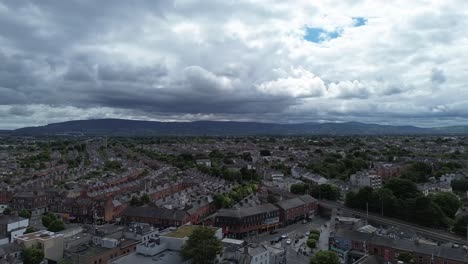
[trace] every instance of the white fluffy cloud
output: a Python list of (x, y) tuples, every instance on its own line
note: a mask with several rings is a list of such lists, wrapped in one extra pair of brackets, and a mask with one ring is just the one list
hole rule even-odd
[(317, 97), (322, 96), (325, 92), (326, 88), (324, 82), (318, 77), (303, 68), (293, 68), (290, 72), (285, 74), (287, 76), (270, 81), (264, 82), (257, 86), (257, 88), (259, 91), (268, 95), (279, 96), (285, 96), (287, 97), (298, 98)]
[(468, 43), (465, 32), (468, 25), (468, 2), (461, 0), (384, 1), (380, 0), (266, 1), (169, 0), (108, 3), (91, 1), (34, 1), (20, 0), (0, 3), (0, 128), (9, 128), (82, 118), (114, 117), (159, 120), (195, 120), (200, 119), (249, 120), (284, 122), (325, 121), (355, 121), (420, 125), (457, 124), (467, 121), (468, 81), (467, 71)]

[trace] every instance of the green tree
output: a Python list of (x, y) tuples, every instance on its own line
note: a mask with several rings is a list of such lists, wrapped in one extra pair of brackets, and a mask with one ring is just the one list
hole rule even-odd
[(438, 205), (433, 202), (429, 197), (418, 197), (414, 202), (412, 210), (412, 213), (407, 216), (409, 220), (416, 223), (424, 226), (437, 227), (445, 227), (448, 225), (447, 220), (443, 212)]
[(465, 217), (458, 217), (455, 221), (453, 226), (452, 231), (461, 236), (465, 237), (467, 233), (468, 217), (468, 216), (463, 216)]
[(312, 239), (308, 239), (307, 242), (307, 246), (312, 249), (316, 247), (317, 240), (310, 238)]
[(28, 210), (24, 209), (20, 211), (18, 215), (21, 217), (26, 218), (30, 218), (31, 216), (31, 212)]
[(5, 208), (3, 212), (4, 215), (10, 215), (12, 211), (11, 208)]
[(454, 191), (459, 192), (466, 193), (464, 192), (468, 191), (468, 180), (466, 179), (460, 179), (456, 180), (452, 180), (451, 183), (451, 187), (452, 187)]
[(57, 232), (61, 231), (65, 229), (64, 223), (60, 220), (56, 219), (57, 220), (52, 221), (49, 225), (47, 230), (53, 232)]
[(307, 187), (305, 184), (299, 183), (297, 184), (292, 184), (290, 188), (290, 192), (296, 194), (305, 194)]
[(270, 193), (267, 197), (267, 201), (268, 203), (272, 203), (273, 204), (278, 202), (278, 199), (276, 198), (277, 197), (271, 194)]
[(141, 203), (146, 204), (150, 202), (150, 198), (148, 194), (143, 194), (140, 198)]
[(403, 178), (405, 178), (411, 180), (411, 181), (420, 183), (421, 182), (426, 182), (428, 179), (432, 174), (432, 169), (431, 165), (421, 162), (417, 162), (412, 164), (405, 170), (401, 176)]
[(313, 184), (315, 185), (311, 185), (310, 192), (309, 190), (311, 196), (316, 197), (314, 198), (325, 199), (335, 201), (341, 196), (340, 191), (337, 187), (333, 186), (334, 185), (326, 184), (319, 185)]
[(42, 250), (34, 248), (27, 248), (22, 250), (22, 259), (24, 264), (40, 264), (44, 258), (44, 254), (43, 254)]
[(460, 207), (461, 206), (461, 202), (455, 194), (448, 192), (439, 192), (441, 193), (437, 193), (431, 197), (434, 202), (440, 207), (447, 217), (453, 218)]
[(310, 229), (310, 234), (315, 234), (320, 235), (321, 234), (320, 230), (316, 229), (312, 229), (311, 231)]
[(309, 239), (319, 240), (320, 234), (312, 233), (309, 235)]
[(48, 213), (47, 213), (43, 215), (41, 221), (42, 221), (42, 225), (47, 228), (48, 228), (51, 223), (56, 220), (57, 220), (57, 218), (54, 214)]
[(352, 208), (357, 208), (359, 205), (360, 201), (358, 201), (356, 197), (356, 193), (352, 191), (346, 193), (345, 202), (345, 206)]
[(420, 195), (420, 193), (417, 188), (415, 184), (411, 181), (407, 179), (395, 178), (393, 178), (387, 182), (384, 186), (384, 188), (386, 188), (390, 190), (398, 199), (409, 198), (413, 198)]
[(36, 231), (35, 230), (33, 227), (30, 226), (26, 228), (25, 233), (26, 234), (32, 233)]
[(310, 264), (340, 264), (340, 261), (338, 257), (334, 252), (330, 251), (320, 251), (314, 255), (311, 259)]
[(390, 189), (385, 188), (381, 188), (377, 190), (376, 189), (377, 196), (379, 200), (379, 212), (384, 214), (385, 215), (393, 216), (397, 214), (398, 208), (398, 200)]
[(130, 205), (133, 206), (141, 206), (142, 204), (141, 200), (137, 196), (133, 196), (130, 201)]
[(192, 259), (192, 263), (197, 264), (203, 264), (214, 263), (217, 255), (221, 253), (223, 248), (221, 243), (215, 236), (215, 232), (213, 229), (206, 227), (197, 227), (189, 237), (186, 243), (183, 247), (181, 252), (183, 257), (186, 259)]
[(403, 252), (399, 253), (399, 254), (397, 258), (399, 261), (403, 261), (405, 263), (413, 263), (414, 261), (414, 257), (411, 253), (407, 252)]

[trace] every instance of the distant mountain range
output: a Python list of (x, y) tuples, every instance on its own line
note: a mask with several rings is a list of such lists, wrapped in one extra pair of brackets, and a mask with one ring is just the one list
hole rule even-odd
[(1, 131), (4, 133), (16, 135), (113, 135), (125, 136), (190, 135), (198, 136), (205, 135), (215, 136), (218, 135), (417, 135), (440, 134), (468, 134), (468, 126), (460, 126), (433, 128), (421, 128), (413, 126), (395, 126), (371, 124), (367, 124), (356, 122), (334, 123), (317, 123), (283, 124), (251, 122), (217, 121), (173, 122), (142, 121), (118, 119), (95, 119), (91, 120), (80, 120), (57, 123), (35, 127), (27, 127), (9, 131)]

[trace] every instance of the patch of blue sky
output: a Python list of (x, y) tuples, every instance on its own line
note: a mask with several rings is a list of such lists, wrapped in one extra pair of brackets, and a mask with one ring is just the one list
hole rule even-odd
[(321, 28), (307, 27), (306, 28), (306, 33), (304, 37), (304, 39), (310, 42), (319, 43), (332, 39), (334, 39), (340, 37), (341, 33), (338, 31), (327, 31)]
[(355, 17), (353, 18), (354, 26), (355, 27), (357, 27), (366, 25), (368, 21), (366, 18), (362, 17)]

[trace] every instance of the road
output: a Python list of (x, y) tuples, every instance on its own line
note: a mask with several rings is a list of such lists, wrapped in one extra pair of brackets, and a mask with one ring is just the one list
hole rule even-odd
[[(414, 230), (417, 234), (427, 238), (442, 242), (449, 242), (461, 245), (467, 245), (466, 241), (460, 237), (442, 230), (436, 230), (419, 226), (405, 222), (404, 221), (386, 217), (372, 213), (368, 213), (368, 220), (381, 224), (392, 226), (408, 228)], [(338, 203), (324, 200), (320, 200), (318, 205), (325, 207), (325, 208), (336, 209), (342, 212), (353, 214), (365, 219), (367, 216), (366, 212), (358, 210), (348, 208)]]
[(301, 247), (304, 248), (307, 239), (306, 237), (298, 239), (298, 244), (294, 243), (296, 237), (298, 237), (313, 229), (321, 229), (322, 233), (317, 246), (317, 250), (324, 250), (328, 249), (328, 229), (324, 228), (324, 224), (327, 223), (328, 219), (317, 217), (310, 222), (305, 224), (299, 223), (278, 229), (278, 233), (275, 234), (263, 233), (246, 239), (246, 241), (253, 243), (260, 243), (270, 245), (270, 241), (284, 234), (288, 234), (288, 236), (293, 242), (288, 246), (285, 239), (271, 246), (273, 246), (285, 249), (286, 255), (286, 263), (291, 264), (300, 264), (309, 263), (312, 254), (308, 248), (308, 255), (298, 253)]

